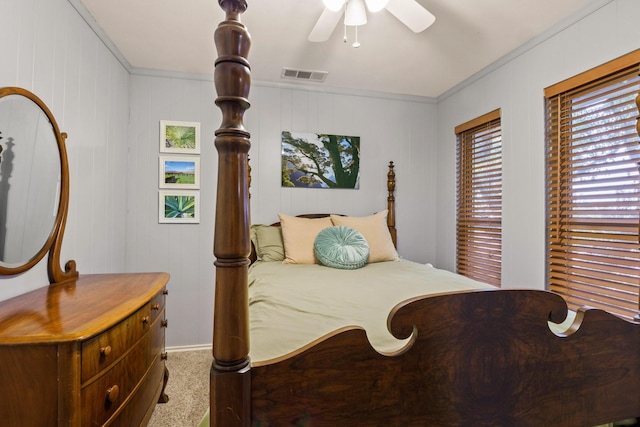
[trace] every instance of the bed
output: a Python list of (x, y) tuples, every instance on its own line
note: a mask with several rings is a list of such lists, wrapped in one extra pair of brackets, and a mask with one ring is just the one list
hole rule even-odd
[[(251, 255), (251, 230), (249, 210), (248, 159), (251, 138), (243, 123), (251, 81), (248, 57), (250, 37), (240, 19), (247, 7), (247, 0), (218, 0), (227, 17), (214, 33), (218, 54), (214, 77), (218, 96), (216, 100), (223, 117), (215, 142), (218, 153), (218, 179), (214, 250), (216, 270), (213, 343), (210, 382), (210, 425), (215, 426), (487, 426), (592, 426), (640, 415), (640, 324), (585, 306), (570, 316), (563, 298), (548, 291), (494, 289), (482, 286), (412, 297), (395, 304), (385, 318), (392, 346), (373, 344), (362, 325), (345, 325), (322, 335), (295, 350), (281, 354), (268, 352), (251, 360), (255, 350), (250, 342), (249, 300), (255, 297), (249, 287)], [(403, 281), (394, 278), (389, 286)]]

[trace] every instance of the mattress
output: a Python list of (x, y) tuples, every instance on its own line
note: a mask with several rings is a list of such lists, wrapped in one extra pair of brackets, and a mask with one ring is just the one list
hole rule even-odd
[(279, 262), (256, 262), (249, 269), (250, 336), (250, 356), (253, 364), (279, 357), (298, 349), (338, 329), (348, 326), (358, 326), (364, 329), (373, 348), (383, 354), (400, 350), (407, 342), (394, 338), (387, 329), (387, 316), (396, 304), (415, 296), (492, 288), (488, 285), (429, 265), (404, 260), (397, 262), (372, 263), (355, 270), (341, 270), (319, 265), (284, 264)]

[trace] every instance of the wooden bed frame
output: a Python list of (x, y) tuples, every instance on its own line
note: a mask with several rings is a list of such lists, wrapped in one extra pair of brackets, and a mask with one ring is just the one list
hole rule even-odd
[(224, 117), (214, 139), (219, 154), (217, 205), (214, 244), (216, 275), (212, 366), (210, 380), (210, 421), (212, 426), (386, 426), (590, 426), (640, 416), (640, 325), (596, 309), (580, 309), (571, 328), (560, 337), (549, 330), (548, 321), (562, 322), (568, 309), (560, 295), (538, 290), (503, 290), (454, 293), (412, 299), (397, 306), (388, 316), (389, 329), (398, 339), (413, 335), (414, 344), (402, 354), (383, 356), (372, 349), (363, 330), (351, 327), (336, 331), (275, 363), (252, 365), (249, 358), (249, 319), (247, 282), (250, 250), (247, 163), (250, 136), (243, 126), (243, 114), (249, 106), (250, 68), (247, 58), (251, 39), (239, 16), (247, 9), (246, 0), (218, 0), (227, 17), (216, 30), (215, 40), (219, 55), (215, 70), (216, 102)]

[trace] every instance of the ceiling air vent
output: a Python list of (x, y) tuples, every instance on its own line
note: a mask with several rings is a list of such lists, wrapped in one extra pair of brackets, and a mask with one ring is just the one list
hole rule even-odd
[(299, 80), (318, 82), (323, 82), (329, 72), (323, 71), (306, 70), (302, 70), (287, 68), (283, 68), (281, 76), (283, 78)]

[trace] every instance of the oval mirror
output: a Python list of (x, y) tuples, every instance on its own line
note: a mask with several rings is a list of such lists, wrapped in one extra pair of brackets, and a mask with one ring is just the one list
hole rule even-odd
[(62, 188), (67, 179), (63, 174), (63, 141), (54, 119), (45, 105), (32, 93), (20, 88), (2, 88), (0, 94), (0, 274), (16, 274), (24, 271), (36, 264), (50, 249), (56, 237), (59, 224), (63, 215), (61, 200)]

